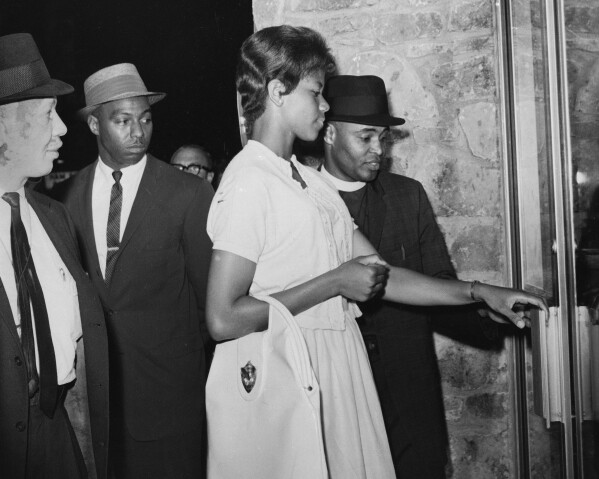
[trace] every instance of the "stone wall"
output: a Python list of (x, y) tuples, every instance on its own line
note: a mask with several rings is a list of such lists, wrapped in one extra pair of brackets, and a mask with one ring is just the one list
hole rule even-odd
[[(407, 123), (393, 134), (387, 149), (392, 171), (416, 178), (423, 183), (432, 202), (459, 275), (462, 279), (477, 279), (500, 284), (505, 280), (505, 253), (499, 108), (495, 0), (253, 0), (256, 29), (284, 23), (313, 27), (324, 35), (335, 53), (341, 74), (377, 74), (385, 80), (393, 113), (408, 119)], [(504, 478), (513, 477), (511, 410), (508, 355), (506, 351), (482, 351), (445, 337), (436, 336), (436, 344), (442, 376), (450, 438), (451, 458), (448, 477), (464, 479)]]

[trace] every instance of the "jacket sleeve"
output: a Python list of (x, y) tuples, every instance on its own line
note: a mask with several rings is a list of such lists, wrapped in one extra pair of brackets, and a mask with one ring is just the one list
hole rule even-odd
[(198, 185), (188, 206), (184, 217), (183, 234), (183, 244), (187, 273), (196, 296), (201, 320), (201, 332), (205, 339), (209, 338), (205, 322), (206, 290), (208, 273), (212, 249), (212, 243), (206, 231), (207, 216), (214, 193), (211, 186), (206, 181), (198, 181)]

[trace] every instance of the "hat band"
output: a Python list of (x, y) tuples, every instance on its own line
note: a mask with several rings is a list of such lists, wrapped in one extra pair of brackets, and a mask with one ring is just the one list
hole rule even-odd
[(100, 83), (85, 92), (86, 106), (92, 106), (107, 102), (117, 98), (119, 95), (131, 93), (131, 97), (136, 96), (143, 96), (148, 94), (147, 88), (138, 76), (132, 75), (119, 75)]
[(50, 81), (50, 77), (43, 60), (39, 59), (30, 63), (10, 68), (0, 71), (0, 98), (6, 97), (44, 85)]
[(328, 99), (330, 107), (328, 114), (332, 116), (336, 115), (353, 116), (357, 117), (378, 114), (389, 114), (388, 107), (388, 101), (386, 96), (378, 95), (358, 95), (356, 96), (339, 96)]

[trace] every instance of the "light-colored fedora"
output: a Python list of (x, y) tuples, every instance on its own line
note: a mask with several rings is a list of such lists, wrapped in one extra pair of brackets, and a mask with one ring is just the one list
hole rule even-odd
[(78, 111), (78, 116), (85, 120), (96, 108), (102, 104), (112, 101), (141, 96), (148, 97), (149, 104), (153, 104), (163, 99), (166, 95), (166, 93), (148, 91), (135, 65), (128, 63), (121, 63), (104, 68), (96, 72), (87, 78), (84, 83), (84, 89), (86, 106)]

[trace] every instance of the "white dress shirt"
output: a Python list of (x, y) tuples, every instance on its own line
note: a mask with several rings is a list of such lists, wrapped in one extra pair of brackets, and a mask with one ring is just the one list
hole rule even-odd
[[(27, 202), (23, 187), (19, 192), (21, 218), (27, 234), (35, 267), (42, 289), (48, 315), (51, 334), (55, 352), (58, 384), (65, 384), (76, 378), (74, 365), (77, 341), (82, 335), (80, 314), (76, 284), (34, 211)], [(12, 251), (10, 237), (11, 215), (11, 206), (5, 201), (0, 199), (0, 278), (6, 291), (19, 336), (21, 332), (21, 323), (16, 284), (12, 262)], [(39, 372), (39, 360), (36, 340), (36, 364)], [(35, 332), (35, 319), (32, 307), (33, 327)], [(0, 190), (0, 198), (5, 192)]]
[[(106, 235), (112, 186), (115, 182), (112, 176), (113, 169), (108, 166), (99, 158), (97, 162), (92, 189), (92, 209), (94, 234), (99, 263), (103, 275), (105, 275), (107, 252), (107, 240)], [(122, 203), (120, 223), (120, 234), (119, 241), (122, 240), (123, 235), (139, 186), (147, 161), (147, 156), (145, 155), (140, 161), (133, 165), (121, 168), (122, 176), (120, 182), (122, 189)]]

